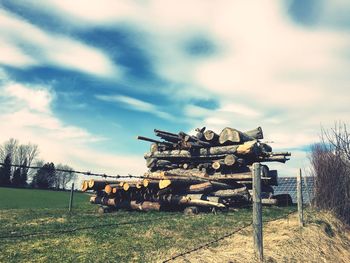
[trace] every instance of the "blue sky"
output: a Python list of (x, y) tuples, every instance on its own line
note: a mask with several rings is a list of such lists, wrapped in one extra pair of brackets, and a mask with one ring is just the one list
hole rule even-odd
[(145, 169), (143, 154), (148, 150), (149, 144), (135, 140), (136, 135), (151, 136), (154, 128), (176, 131), (193, 132), (194, 128), (204, 126), (218, 132), (227, 125), (245, 131), (262, 125), (267, 141), (275, 141), (272, 145), (275, 150), (293, 150), (293, 160), (287, 165), (274, 165), (286, 176), (299, 167), (307, 167), (306, 149), (308, 145), (318, 140), (320, 126), (331, 127), (337, 119), (349, 123), (350, 76), (349, 72), (350, 56), (350, 4), (346, 1), (211, 1), (86, 1), (69, 1), (49, 0), (39, 3), (33, 0), (3, 1), (0, 6), (0, 142), (12, 137), (24, 142), (38, 143), (42, 159), (69, 164), (74, 168), (113, 173), (142, 173)]

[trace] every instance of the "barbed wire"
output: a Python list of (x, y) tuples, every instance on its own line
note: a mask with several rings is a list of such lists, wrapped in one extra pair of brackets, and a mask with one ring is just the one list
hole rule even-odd
[(77, 227), (69, 229), (57, 230), (51, 231), (47, 231), (28, 233), (12, 234), (8, 235), (0, 236), (0, 239), (5, 239), (20, 238), (38, 236), (44, 236), (54, 234), (67, 234), (82, 230), (93, 229), (101, 228), (106, 227), (117, 226), (126, 225), (130, 225), (144, 223), (152, 221), (156, 221), (164, 219), (174, 218), (174, 215), (165, 215), (167, 216), (163, 216), (152, 218), (142, 220), (132, 221), (128, 221), (116, 223), (100, 224), (87, 226)]
[[(189, 254), (209, 246), (220, 241), (233, 235), (242, 230), (247, 228), (252, 225), (253, 222), (251, 221), (250, 223), (243, 226), (237, 229), (211, 241), (205, 243), (189, 250), (187, 250), (181, 253), (175, 255), (170, 258), (163, 261), (163, 263), (169, 262), (175, 260), (175, 259)], [(262, 222), (265, 223), (267, 223), (275, 221), (281, 219), (286, 218), (290, 215), (296, 212), (297, 211), (291, 211), (284, 215), (270, 220), (266, 220)]]
[[(159, 180), (163, 180), (167, 178), (167, 176), (160, 176), (156, 177), (154, 176), (132, 175), (131, 174), (125, 175), (118, 175), (120, 174), (113, 175), (109, 175), (105, 173), (96, 173), (89, 171), (80, 171), (68, 169), (65, 169), (55, 168), (55, 171), (65, 172), (72, 173), (80, 174), (88, 176), (94, 176), (106, 178), (117, 179), (144, 179)], [(37, 170), (42, 168), (42, 166), (29, 166), (14, 164), (9, 165), (12, 167), (31, 169), (37, 169)], [(191, 175), (191, 178), (202, 180), (203, 182), (205, 181), (209, 182), (213, 181), (217, 181), (219, 180), (202, 177), (204, 176)], [(185, 176), (176, 176), (179, 178), (171, 178), (172, 181), (177, 181), (182, 180), (189, 177)], [(0, 162), (0, 166), (3, 166), (7, 164), (1, 163)]]
[[(55, 168), (55, 171), (65, 172), (72, 173), (81, 174), (89, 176), (95, 176), (107, 178), (139, 178), (142, 176), (135, 176), (130, 174), (126, 175), (118, 175), (120, 174), (114, 175), (108, 175), (104, 173), (96, 173), (89, 171), (80, 171), (69, 169), (65, 169)], [(12, 167), (31, 169), (35, 169), (37, 170), (42, 168), (42, 166), (30, 166), (14, 164), (9, 165)], [(0, 164), (2, 166), (6, 165), (7, 164), (1, 163)]]

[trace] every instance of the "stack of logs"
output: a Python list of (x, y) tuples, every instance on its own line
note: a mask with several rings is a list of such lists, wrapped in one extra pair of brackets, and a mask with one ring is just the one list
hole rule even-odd
[[(291, 153), (285, 152), (274, 153), (270, 146), (260, 141), (263, 137), (263, 133), (260, 127), (250, 131), (242, 132), (232, 128), (226, 127), (218, 134), (210, 130), (196, 129), (196, 136), (180, 132), (178, 134), (154, 129), (155, 134), (160, 140), (139, 136), (138, 139), (151, 142), (150, 151), (145, 154), (146, 164), (149, 169), (142, 178), (136, 181), (122, 181), (118, 180), (106, 181), (100, 181), (92, 180), (83, 182), (83, 191), (92, 190), (97, 194), (90, 198), (90, 202), (114, 209), (149, 210), (172, 210), (188, 208), (195, 209), (221, 209), (245, 205), (251, 202), (250, 192), (252, 187), (252, 178), (251, 165), (255, 162), (286, 162)], [(262, 183), (263, 201), (268, 204), (273, 204), (277, 202), (273, 197), (272, 185), (277, 185), (277, 170), (270, 170), (266, 165), (262, 165)]]

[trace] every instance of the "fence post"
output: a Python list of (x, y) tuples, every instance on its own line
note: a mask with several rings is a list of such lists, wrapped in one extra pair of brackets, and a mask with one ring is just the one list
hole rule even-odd
[(254, 245), (255, 255), (262, 263), (263, 259), (263, 246), (262, 223), (262, 214), (261, 191), (261, 167), (260, 163), (254, 163), (253, 166), (253, 183), (252, 187), (253, 193), (253, 225)]
[(74, 183), (72, 183), (70, 194), (69, 207), (69, 211), (70, 213), (72, 209), (73, 199), (74, 187)]
[(299, 223), (302, 228), (304, 226), (303, 215), (303, 205), (302, 188), (302, 173), (301, 169), (298, 169), (297, 178), (297, 197), (298, 209)]

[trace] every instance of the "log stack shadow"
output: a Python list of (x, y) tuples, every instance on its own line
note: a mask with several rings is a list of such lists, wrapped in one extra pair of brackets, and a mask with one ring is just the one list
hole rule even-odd
[[(121, 209), (145, 211), (154, 210), (177, 210), (196, 211), (205, 210), (209, 211), (239, 207), (249, 205), (251, 201), (252, 177), (252, 163), (257, 162), (280, 162), (284, 163), (289, 160), (290, 152), (273, 152), (271, 146), (261, 141), (264, 137), (261, 127), (244, 132), (226, 126), (219, 134), (204, 128), (196, 129), (197, 135), (189, 135), (184, 132), (174, 133), (155, 129), (154, 133), (160, 139), (154, 139), (140, 136), (136, 139), (151, 142), (150, 149), (144, 156), (148, 170), (140, 179), (124, 181), (118, 180), (92, 180), (83, 182), (82, 191), (92, 191), (96, 193), (90, 198), (91, 203), (103, 206), (103, 211)], [(264, 164), (261, 168), (263, 204), (271, 205), (278, 204), (278, 198), (274, 198), (272, 186), (277, 185), (277, 170), (271, 170)]]

